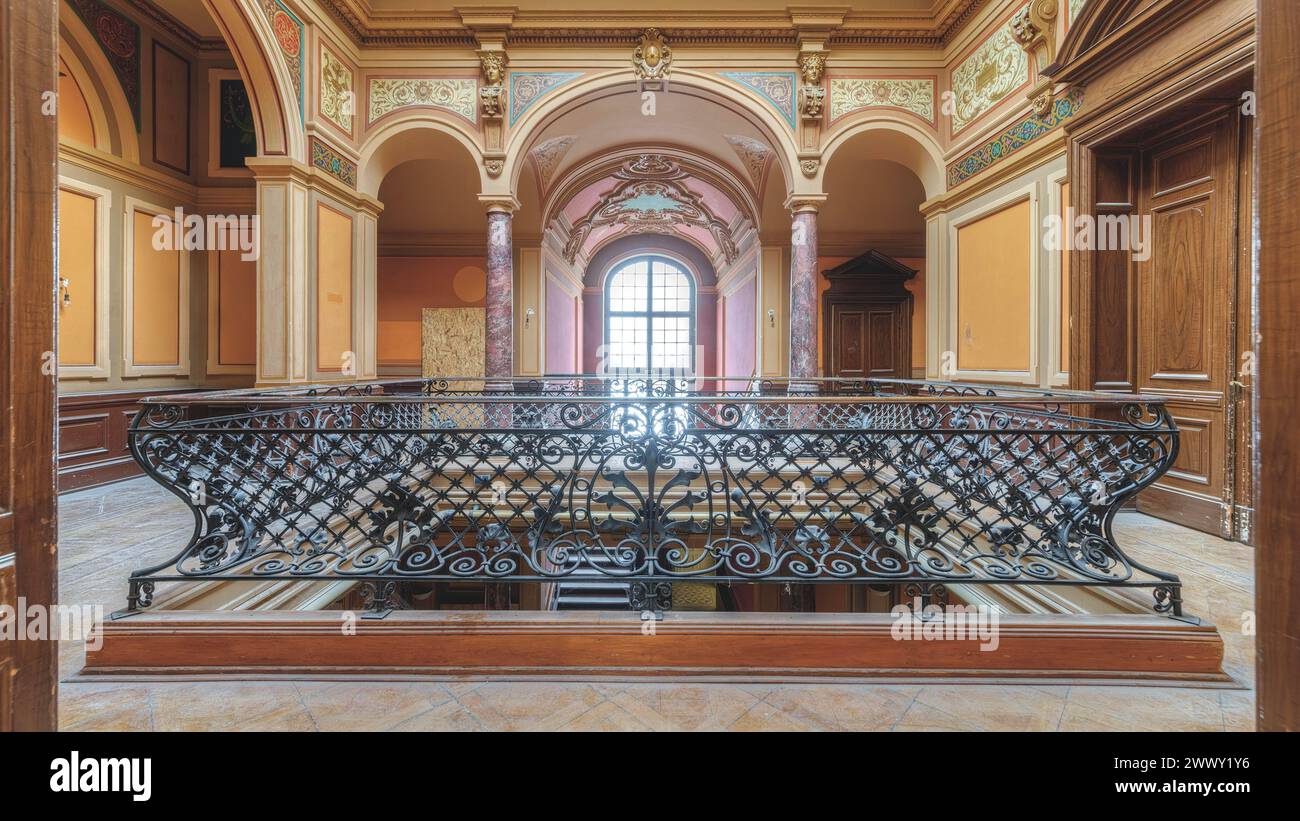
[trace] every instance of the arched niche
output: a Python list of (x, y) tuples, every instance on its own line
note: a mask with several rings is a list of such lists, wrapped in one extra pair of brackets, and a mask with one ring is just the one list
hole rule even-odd
[(78, 16), (65, 3), (60, 8), (60, 23), (59, 56), (89, 113), (94, 132), (94, 148), (132, 162), (138, 162), (140, 158), (138, 133), (129, 102), (113, 70), (93, 36)]

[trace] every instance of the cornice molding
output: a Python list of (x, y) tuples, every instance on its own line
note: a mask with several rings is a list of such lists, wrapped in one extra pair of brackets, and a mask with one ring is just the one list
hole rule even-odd
[(377, 217), (384, 209), (384, 204), (374, 197), (351, 188), (337, 178), (315, 167), (285, 157), (249, 157), (245, 161), (259, 183), (273, 181), (292, 181), (328, 195), (348, 207)]
[(153, 26), (173, 37), (194, 52), (220, 52), (229, 50), (225, 41), (219, 37), (204, 37), (195, 32), (171, 14), (148, 0), (123, 0), (124, 4)]
[(674, 46), (757, 46), (792, 47), (798, 44), (800, 31), (808, 28), (810, 18), (828, 36), (830, 45), (944, 46), (989, 0), (937, 0), (930, 12), (894, 11), (852, 15), (847, 7), (797, 5), (760, 11), (742, 12), (691, 9), (652, 11), (637, 7), (599, 12), (531, 9), (523, 10), (513, 7), (464, 7), (441, 13), (421, 13), (408, 10), (383, 12), (372, 9), (366, 0), (317, 0), (319, 4), (357, 46), (394, 47), (475, 46), (479, 18), (494, 10), (493, 25), (514, 45), (541, 46), (624, 46), (634, 42), (647, 26), (657, 26)]

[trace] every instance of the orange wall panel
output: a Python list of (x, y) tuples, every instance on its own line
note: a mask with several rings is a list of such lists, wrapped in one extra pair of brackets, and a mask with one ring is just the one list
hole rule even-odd
[(447, 257), (379, 257), (377, 268), (377, 316), (378, 324), (377, 361), (381, 366), (418, 365), (421, 361), (421, 318), (423, 308), (480, 307), (484, 305), (486, 289), (485, 258), (481, 256), (451, 256)]
[(82, 91), (65, 63), (61, 59), (58, 95), (58, 134), (60, 139), (91, 146), (95, 146), (95, 132), (88, 104)]
[(181, 252), (177, 250), (154, 250), (153, 240), (156, 230), (152, 224), (153, 214), (135, 210), (133, 227), (132, 318), (133, 365), (179, 365), (180, 347), (180, 300)]
[(1031, 203), (1027, 198), (961, 226), (957, 231), (957, 362), (962, 370), (1023, 371), (1030, 369), (1031, 253)]
[(221, 365), (254, 365), (256, 361), (256, 260), (242, 260), (240, 250), (232, 243), (227, 244), (235, 250), (223, 250), (216, 253), (218, 285), (217, 323), (218, 329), (217, 363)]
[(72, 301), (64, 306), (60, 290), (59, 315), (59, 365), (95, 365), (97, 276), (97, 246), (101, 238), (97, 236), (97, 198), (67, 189), (59, 189), (59, 276), (69, 281), (67, 291)]
[(190, 78), (189, 62), (155, 40), (153, 51), (153, 157), (155, 162), (185, 174), (189, 174)]
[(352, 341), (352, 218), (324, 204), (317, 205), (317, 368), (322, 371), (343, 371), (346, 354), (353, 350)]

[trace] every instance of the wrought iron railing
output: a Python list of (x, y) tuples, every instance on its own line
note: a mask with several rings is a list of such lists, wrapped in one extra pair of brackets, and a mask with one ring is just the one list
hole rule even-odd
[(180, 498), (194, 513), (194, 534), (172, 559), (130, 575), (128, 612), (151, 605), (157, 582), (191, 580), (356, 580), (376, 612), (397, 605), (399, 582), (465, 580), (492, 582), (555, 581), (594, 570), (629, 582), (633, 607), (658, 610), (670, 602), (673, 581), (944, 585), (971, 584), (1095, 585), (1151, 588), (1156, 612), (1182, 615), (1179, 577), (1138, 563), (1115, 541), (1111, 521), (1123, 504), (1169, 469), (1177, 453), (1177, 430), (1159, 398), (891, 380), (762, 383), (742, 392), (719, 389), (739, 381), (703, 379), (683, 394), (680, 381), (575, 376), (499, 383), (445, 379), (173, 395), (145, 400), (130, 429), (130, 448), (145, 472)]

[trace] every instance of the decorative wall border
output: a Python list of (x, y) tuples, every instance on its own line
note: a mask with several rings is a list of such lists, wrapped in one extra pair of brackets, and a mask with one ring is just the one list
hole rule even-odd
[[(322, 120), (338, 131), (349, 140), (354, 140), (358, 113), (357, 101), (359, 96), (356, 89), (357, 71), (337, 51), (327, 44), (324, 38), (319, 38), (316, 110)], [(348, 119), (347, 124), (337, 120), (326, 111), (327, 105), (326, 95), (331, 92), (326, 83), (326, 74), (327, 58), (340, 65), (347, 74), (346, 88), (338, 89), (342, 97), (330, 108), (337, 108), (339, 116)]]
[(138, 132), (141, 128), (141, 29), (133, 20), (98, 0), (66, 0), (85, 25), (111, 65), (127, 99)]
[(1025, 62), (1025, 79), (1016, 86), (1007, 90), (1002, 96), (993, 101), (963, 124), (958, 127), (955, 113), (948, 117), (950, 137), (955, 138), (959, 134), (968, 130), (1016, 94), (1030, 86), (1034, 78), (1034, 70), (1028, 55), (1015, 39), (1011, 31), (1011, 22), (1014, 17), (1024, 6), (1020, 5), (1013, 8), (981, 39), (973, 45), (959, 58), (955, 61), (947, 72), (948, 88), (954, 93), (954, 101), (958, 91), (955, 80), (956, 73), (978, 52), (987, 46), (994, 38), (1005, 35), (1010, 41), (1009, 48), (1014, 59)]
[[(937, 110), (939, 78), (935, 75), (871, 74), (837, 74), (827, 77), (828, 95), (827, 117), (832, 124), (852, 115), (875, 109), (881, 109), (899, 111), (922, 120), (934, 128), (938, 127)], [(836, 116), (836, 84), (855, 80), (888, 82), (893, 81), (907, 81), (929, 83), (930, 91), (928, 116), (891, 101), (892, 96), (883, 102), (875, 102), (854, 106)]]
[(1083, 107), (1083, 90), (1074, 87), (1066, 96), (1054, 101), (1051, 108), (1046, 115), (1031, 114), (1012, 125), (947, 166), (947, 185), (951, 188), (970, 179), (981, 172), (1006, 159), (1076, 115)]
[[(435, 77), (404, 75), (376, 76), (366, 76), (366, 128), (370, 127), (383, 118), (397, 111), (408, 108), (430, 108), (448, 112), (477, 126), (478, 117), (478, 76), (456, 75), (446, 75)], [(382, 110), (376, 113), (376, 84), (388, 95), (397, 94), (400, 99), (386, 101)]]
[(355, 190), (357, 185), (357, 164), (350, 159), (340, 151), (316, 135), (309, 135), (309, 149), (311, 165), (322, 170)]
[(303, 78), (304, 70), (304, 23), (280, 0), (259, 0), (271, 29), (275, 40), (291, 76), (299, 105), (300, 122), (305, 123), (305, 95)]
[(583, 76), (583, 72), (510, 71), (509, 75), (509, 124), (512, 128), (521, 115), (539, 100), (558, 88)]
[(795, 99), (797, 84), (797, 73), (793, 71), (725, 71), (720, 74), (725, 78), (748, 88), (757, 93), (778, 112), (791, 128), (795, 129)]

